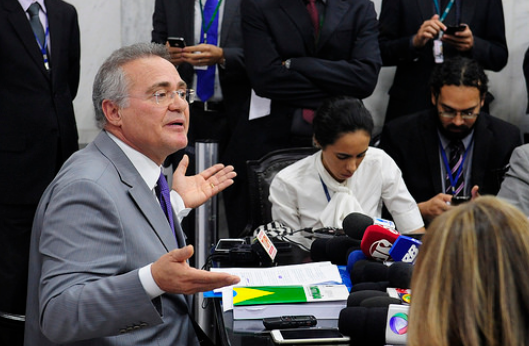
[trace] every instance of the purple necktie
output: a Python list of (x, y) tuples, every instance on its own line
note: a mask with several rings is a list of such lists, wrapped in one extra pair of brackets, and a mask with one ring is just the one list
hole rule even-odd
[[(446, 193), (455, 195), (459, 195), (462, 191), (464, 187), (464, 181), (463, 168), (460, 169), (463, 159), (464, 150), (464, 146), (461, 140), (450, 141), (448, 148), (450, 154), (449, 165), (451, 172), (447, 173), (446, 180)], [(447, 174), (451, 174), (454, 182), (456, 186), (452, 186), (452, 182)], [(455, 176), (458, 172), (459, 174)]]
[(316, 40), (318, 38), (319, 30), (319, 16), (318, 11), (316, 5), (316, 0), (308, 0), (307, 3), (307, 7), (306, 5), (314, 30), (314, 36)]
[(160, 202), (161, 207), (167, 218), (176, 240), (176, 237), (173, 217), (173, 213), (170, 200), (170, 190), (167, 183), (166, 179), (162, 172), (161, 172), (155, 188), (155, 191)]

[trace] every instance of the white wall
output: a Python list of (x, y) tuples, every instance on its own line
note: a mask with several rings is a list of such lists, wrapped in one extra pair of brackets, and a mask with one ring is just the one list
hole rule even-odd
[[(81, 32), (81, 79), (79, 93), (74, 102), (80, 138), (80, 143), (89, 143), (98, 132), (95, 125), (91, 100), (91, 89), (94, 76), (103, 60), (114, 50), (122, 46), (143, 41), (150, 41), (152, 26), (152, 14), (154, 7), (154, 0), (66, 0), (74, 5), (78, 10)], [(529, 14), (529, 0), (504, 0), (503, 4), (504, 8), (509, 55), (508, 65), (499, 73), (489, 73), (491, 92), (497, 97), (490, 107), (492, 114), (522, 127), (525, 132), (529, 132), (529, 116), (525, 116), (527, 97), (522, 70), (523, 55), (529, 44), (529, 36), (527, 26)], [(386, 67), (381, 70), (377, 87), (373, 95), (366, 100), (366, 105), (373, 113), (377, 127), (382, 124), (387, 102), (387, 92), (392, 80), (394, 68)], [(375, 6), (379, 12), (381, 0), (374, 0)]]

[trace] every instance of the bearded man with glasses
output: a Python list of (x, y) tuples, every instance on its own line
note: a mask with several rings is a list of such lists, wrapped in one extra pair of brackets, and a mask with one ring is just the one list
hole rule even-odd
[(482, 109), (488, 88), (488, 79), (481, 66), (475, 61), (467, 58), (457, 57), (437, 66), (433, 71), (430, 81), (432, 108), (428, 110), (397, 119), (385, 125), (381, 135), (380, 147), (392, 157), (400, 168), (409, 191), (418, 203), (421, 213), (426, 224), (455, 204), (481, 194), (497, 194), (504, 175), (508, 167), (509, 159), (513, 149), (521, 144), (521, 135), (519, 129), (514, 125), (485, 113)]

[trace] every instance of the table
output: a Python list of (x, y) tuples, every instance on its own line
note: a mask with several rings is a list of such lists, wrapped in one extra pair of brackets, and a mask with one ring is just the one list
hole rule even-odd
[[(265, 329), (261, 320), (233, 320), (233, 310), (224, 312), (222, 308), (222, 298), (209, 298), (207, 299), (214, 304), (214, 314), (216, 329), (216, 341), (217, 345), (228, 346), (271, 346), (276, 345), (270, 337), (269, 332)], [(289, 264), (310, 262), (310, 254), (294, 246), (289, 254), (282, 254), (277, 258), (277, 262), (284, 265)], [(319, 319), (316, 327), (338, 328), (338, 320), (329, 320)], [(347, 343), (335, 343), (331, 345), (350, 345)], [(289, 315), (286, 311), (284, 315)]]

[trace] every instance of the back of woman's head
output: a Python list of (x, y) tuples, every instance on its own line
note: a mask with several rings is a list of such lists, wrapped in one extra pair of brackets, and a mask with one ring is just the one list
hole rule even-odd
[(476, 346), (529, 345), (529, 269), (529, 221), (521, 211), (495, 197), (481, 197), (476, 200), (457, 207), (436, 218), (428, 229), (415, 266), (412, 281), (412, 299), (408, 332), (409, 345), (427, 345), (451, 346), (455, 345)]
[(334, 144), (343, 134), (360, 130), (364, 131), (371, 137), (373, 132), (374, 124), (372, 116), (359, 99), (347, 96), (341, 96), (327, 99), (318, 109), (313, 120), (313, 124), (314, 138), (321, 148)]

